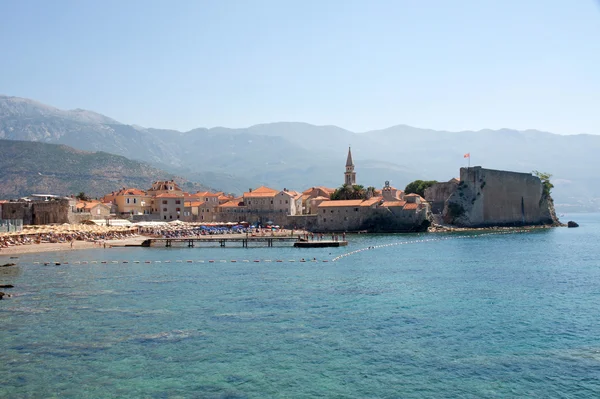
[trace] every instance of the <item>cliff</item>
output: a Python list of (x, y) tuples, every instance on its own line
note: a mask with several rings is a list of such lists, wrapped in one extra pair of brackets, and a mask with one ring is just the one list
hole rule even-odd
[(478, 167), (460, 168), (460, 181), (456, 189), (445, 202), (443, 216), (445, 222), (462, 227), (514, 226), (535, 225), (559, 225), (555, 212), (552, 198), (544, 192), (541, 180), (532, 174), (486, 169)]

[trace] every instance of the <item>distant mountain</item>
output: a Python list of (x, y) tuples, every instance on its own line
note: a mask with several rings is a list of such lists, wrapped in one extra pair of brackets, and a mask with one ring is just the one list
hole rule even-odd
[(242, 129), (216, 128), (200, 128), (185, 132), (125, 125), (99, 114), (84, 110), (63, 111), (29, 100), (13, 97), (0, 96), (0, 138), (58, 143), (89, 151), (103, 151), (146, 162), (165, 170), (222, 190), (239, 193), (253, 186), (264, 184), (279, 188), (303, 189), (315, 185), (338, 186), (342, 183), (347, 146), (351, 144), (359, 184), (380, 187), (387, 180), (400, 189), (414, 179), (446, 180), (458, 175), (460, 167), (468, 165), (463, 153), (470, 152), (472, 165), (525, 172), (536, 170), (553, 173), (555, 186), (554, 195), (557, 204), (576, 205), (579, 209), (600, 210), (600, 184), (595, 172), (599, 165), (600, 136), (590, 135), (565, 136), (532, 130), (520, 131), (506, 129), (456, 132), (438, 131), (400, 125), (381, 130), (356, 133), (334, 126), (316, 126), (304, 123), (284, 122), (257, 125)]
[(82, 191), (92, 197), (98, 197), (124, 187), (149, 188), (153, 180), (174, 178), (188, 191), (206, 190), (207, 187), (178, 178), (173, 175), (140, 162), (130, 160), (124, 157), (102, 152), (92, 153), (74, 149), (67, 146), (33, 142), (0, 140), (0, 198), (6, 199), (20, 197), (36, 193), (45, 193), (61, 195), (77, 194)]

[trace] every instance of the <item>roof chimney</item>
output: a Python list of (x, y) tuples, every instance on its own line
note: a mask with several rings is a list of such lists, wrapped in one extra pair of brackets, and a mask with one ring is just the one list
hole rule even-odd
[(251, 193), (252, 192), (252, 188), (249, 188), (249, 192)]

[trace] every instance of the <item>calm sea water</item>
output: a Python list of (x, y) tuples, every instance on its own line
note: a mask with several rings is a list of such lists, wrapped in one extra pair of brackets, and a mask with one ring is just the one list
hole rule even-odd
[[(560, 228), (529, 233), (494, 235), (410, 235), (352, 236), (349, 247), (318, 249), (270, 248), (127, 248), (20, 256), (17, 267), (0, 268), (0, 282), (14, 284), (13, 297), (0, 302), (0, 398), (103, 398), (107, 397), (188, 398), (332, 397), (345, 398), (488, 398), (525, 397), (598, 398), (600, 394), (600, 215), (580, 215), (578, 229)], [(330, 262), (341, 254), (373, 247)], [(60, 261), (62, 265), (42, 265), (48, 261)], [(302, 258), (319, 260), (315, 262), (297, 262)]]

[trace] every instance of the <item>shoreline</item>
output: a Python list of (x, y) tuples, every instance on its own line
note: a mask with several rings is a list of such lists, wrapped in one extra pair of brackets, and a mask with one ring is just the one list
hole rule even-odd
[(144, 236), (135, 236), (122, 239), (110, 240), (104, 240), (106, 247), (102, 243), (87, 241), (74, 241), (72, 248), (70, 242), (30, 244), (18, 245), (0, 249), (0, 261), (11, 256), (38, 253), (51, 252), (65, 252), (88, 249), (107, 249), (118, 246), (122, 247), (126, 245), (138, 245), (147, 238)]
[[(16, 255), (21, 255), (42, 253), (49, 252), (66, 252), (80, 250), (122, 248), (128, 246), (141, 246), (143, 241), (154, 236), (140, 235), (120, 239), (97, 241), (84, 241), (74, 240), (72, 248), (70, 242), (29, 244), (17, 245), (0, 249), (0, 266), (5, 261)], [(564, 225), (558, 226), (546, 225), (511, 227), (492, 227), (472, 228), (441, 226), (432, 226), (426, 231), (420, 233), (429, 234), (446, 233), (469, 232), (504, 231), (529, 231), (559, 227), (564, 227)], [(377, 234), (379, 233), (347, 233), (350, 235)], [(229, 234), (224, 234), (223, 238), (233, 236)]]

